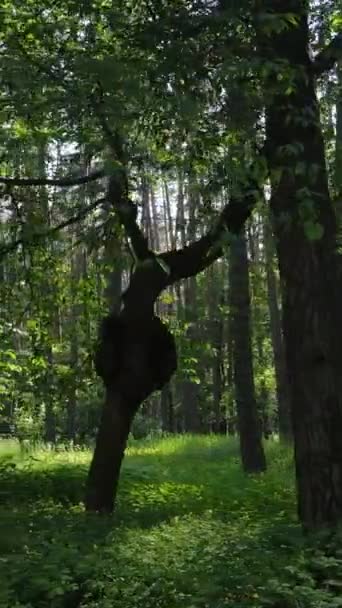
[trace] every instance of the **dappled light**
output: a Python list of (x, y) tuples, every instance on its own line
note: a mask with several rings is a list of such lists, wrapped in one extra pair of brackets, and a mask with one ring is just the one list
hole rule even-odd
[(280, 572), (284, 560), (295, 559), (293, 548), (299, 541), (294, 506), (293, 474), (291, 453), (284, 449), (281, 454), (277, 443), (269, 445), (270, 470), (261, 477), (245, 478), (241, 470), (236, 443), (222, 438), (188, 436), (138, 442), (128, 450), (119, 491), (117, 509), (114, 516), (101, 518), (85, 514), (80, 503), (89, 451), (54, 452), (45, 450), (34, 451), (29, 455), (14, 454), (11, 461), (2, 461), (1, 553), (11, 575), (4, 580), (1, 589), (2, 604), (10, 606), (15, 597), (19, 599), (20, 605), (59, 606), (74, 594), (80, 593), (83, 606), (107, 605), (120, 606), (152, 606), (155, 601), (161, 606), (187, 606), (190, 601), (214, 606), (218, 600), (225, 607), (233, 600), (243, 607), (245, 601), (262, 597), (266, 573), (274, 570), (274, 554), (280, 541), (283, 547), (277, 558)]
[(0, 608), (342, 608), (342, 230), (342, 31), (341, 0), (90, 0), (2, 0), (0, 16)]

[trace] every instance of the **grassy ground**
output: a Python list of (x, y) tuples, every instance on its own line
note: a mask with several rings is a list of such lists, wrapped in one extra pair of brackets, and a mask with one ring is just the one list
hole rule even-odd
[(88, 516), (83, 511), (81, 503), (84, 482), (90, 455), (87, 451), (52, 452), (40, 450), (20, 456), (16, 444), (0, 443), (0, 608), (221, 608), (225, 607), (324, 608), (342, 607), (342, 544), (334, 539), (332, 555), (328, 556), (319, 547), (320, 539), (303, 541), (296, 517), (291, 453), (275, 443), (268, 443), (269, 472), (257, 478), (246, 478), (241, 472), (236, 444), (224, 438), (183, 436), (133, 444), (128, 451), (121, 480), (117, 510), (113, 517)]

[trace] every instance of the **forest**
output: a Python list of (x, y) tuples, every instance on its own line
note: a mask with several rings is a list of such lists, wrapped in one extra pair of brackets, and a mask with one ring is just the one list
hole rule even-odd
[(1, 0), (0, 17), (0, 608), (342, 608), (342, 11), (338, 0), (47, 0)]

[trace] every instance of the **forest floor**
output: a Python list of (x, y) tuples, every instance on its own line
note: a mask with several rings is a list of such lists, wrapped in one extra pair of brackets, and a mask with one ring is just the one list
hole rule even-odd
[(0, 607), (5, 608), (223, 608), (261, 607), (284, 608), (335, 608), (342, 605), (342, 542), (335, 538), (330, 544), (330, 556), (326, 550), (328, 541), (326, 537), (304, 540), (296, 520), (292, 457), (290, 451), (273, 442), (267, 444), (268, 472), (258, 477), (245, 477), (241, 471), (236, 442), (225, 438), (180, 436), (132, 443), (128, 450), (123, 469), (116, 512), (113, 517), (86, 515), (81, 506), (84, 483), (91, 453), (82, 450), (60, 451), (38, 450), (20, 455), (16, 446), (0, 442)]

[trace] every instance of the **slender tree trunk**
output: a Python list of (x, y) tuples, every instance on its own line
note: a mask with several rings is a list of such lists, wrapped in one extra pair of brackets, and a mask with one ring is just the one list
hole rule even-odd
[[(263, 0), (260, 9), (278, 13), (292, 12), (298, 19), (297, 25), (290, 24), (270, 36), (261, 34), (261, 49), (276, 67), (278, 61), (286, 62), (292, 75), (290, 91), (287, 83), (277, 82), (276, 91), (267, 109), (266, 125), (267, 135), (267, 152), (273, 187), (271, 205), (274, 217), (281, 279), (284, 286), (283, 305), (283, 318), (288, 372), (291, 380), (291, 393), (299, 516), (306, 530), (334, 524), (342, 520), (342, 444), (340, 435), (342, 427), (342, 348), (336, 246), (336, 220), (328, 189), (324, 147), (314, 81), (308, 51), (307, 3), (301, 0), (271, 2)], [(278, 66), (274, 74), (270, 74), (269, 84), (272, 88), (280, 71)]]
[(178, 183), (177, 206), (176, 229), (176, 240), (179, 231), (180, 237), (181, 246), (184, 247), (186, 243), (185, 215), (184, 200), (184, 182), (183, 175), (179, 172), (178, 179)]
[(265, 336), (265, 329), (264, 320), (265, 314), (263, 297), (265, 284), (262, 265), (262, 255), (263, 251), (262, 240), (262, 226), (260, 214), (256, 213), (253, 216), (253, 220), (248, 223), (249, 227), (247, 231), (247, 249), (249, 257), (248, 263), (250, 279), (251, 305), (251, 313), (252, 343), (255, 348), (256, 355), (253, 361), (253, 365), (259, 372), (259, 384), (256, 392), (257, 408), (258, 415), (261, 423), (262, 435), (267, 440), (272, 433), (272, 427), (269, 409), (269, 392), (265, 378), (265, 370), (268, 364), (264, 346)]
[[(58, 308), (55, 302), (55, 297), (53, 281), (53, 267), (46, 267), (46, 252), (51, 253), (51, 244), (46, 240), (42, 245), (44, 248), (44, 254), (40, 248), (37, 253), (38, 262), (41, 266), (40, 270), (46, 273), (46, 287), (45, 296), (43, 302), (38, 299), (36, 300), (41, 312), (40, 324), (44, 327), (46, 336), (43, 339), (41, 346), (42, 351), (47, 363), (46, 372), (43, 378), (40, 379), (40, 389), (45, 405), (44, 436), (47, 443), (55, 443), (56, 439), (56, 415), (54, 409), (54, 359), (52, 345), (53, 338), (56, 334), (56, 326), (55, 319), (58, 318)], [(38, 199), (39, 203), (38, 207), (34, 212), (36, 223), (45, 229), (49, 227), (51, 222), (48, 191), (45, 187), (41, 187)], [(47, 146), (47, 141), (42, 141), (38, 150), (38, 160), (39, 174), (43, 176), (46, 174)]]
[[(199, 433), (201, 430), (199, 411), (199, 385), (190, 379), (185, 379), (182, 384), (182, 405), (185, 431), (192, 433)], [(185, 322), (189, 325), (186, 334), (187, 340), (195, 346), (198, 341), (198, 335), (197, 326), (198, 322), (197, 303), (197, 283), (195, 277), (191, 277), (184, 283), (184, 314)], [(189, 240), (193, 238), (195, 233), (195, 223), (196, 201), (190, 193), (189, 200), (189, 222), (187, 234), (185, 230), (184, 190), (184, 184), (180, 176), (179, 181), (178, 204), (179, 227), (181, 232), (181, 238), (182, 246), (185, 246), (187, 236)], [(198, 360), (197, 362), (197, 372), (198, 370)]]
[(79, 286), (79, 282), (82, 275), (83, 259), (83, 251), (77, 250), (71, 262), (71, 278), (72, 302), (69, 322), (70, 328), (69, 332), (70, 338), (70, 359), (69, 364), (72, 371), (72, 376), (69, 382), (68, 390), (67, 405), (66, 435), (69, 441), (74, 442), (76, 437), (77, 394), (78, 377), (79, 369), (79, 340), (80, 326), (79, 322), (82, 314), (82, 306), (77, 302)]
[(246, 473), (260, 472), (265, 470), (266, 464), (262, 443), (260, 425), (258, 418), (254, 384), (252, 350), (251, 342), (250, 305), (250, 294), (247, 249), (245, 235), (233, 238), (231, 243), (229, 273), (230, 307), (231, 323), (233, 339), (234, 377), (240, 444), (240, 448), (243, 467)]
[[(185, 432), (194, 433), (199, 433), (201, 429), (200, 427), (199, 408), (199, 387), (191, 378), (185, 378), (182, 382), (182, 407), (184, 422), (184, 428)], [(197, 286), (195, 277), (192, 277), (186, 281), (184, 288), (184, 319), (188, 326), (186, 333), (186, 338), (190, 343), (195, 345), (198, 339), (197, 330), (197, 325), (198, 319), (196, 311)]]
[[(74, 444), (76, 436), (76, 425), (77, 403), (77, 378), (74, 376), (70, 382), (68, 393), (67, 404), (67, 427), (66, 431), (67, 439)], [(70, 358), (70, 363), (72, 370), (73, 374), (76, 374), (78, 370), (78, 338), (76, 333), (74, 333), (71, 339)]]
[(165, 181), (163, 182), (164, 190), (164, 194), (165, 198), (164, 200), (165, 208), (167, 219), (167, 232), (168, 230), (170, 244), (173, 249), (176, 247), (176, 230), (174, 230), (173, 220), (171, 211), (171, 207), (170, 196), (167, 182)]
[[(338, 97), (336, 107), (336, 135), (335, 158), (335, 173), (334, 177), (335, 187), (336, 191), (339, 196), (342, 196), (342, 62), (338, 67), (338, 80), (339, 86)], [(339, 210), (340, 218), (342, 215), (341, 210)]]
[(282, 330), (281, 315), (278, 302), (278, 297), (277, 280), (274, 268), (274, 254), (273, 237), (269, 220), (267, 217), (265, 223), (264, 234), (266, 261), (267, 295), (268, 304), (270, 319), (270, 328), (274, 359), (278, 413), (279, 436), (282, 441), (289, 441), (292, 437), (290, 402), (290, 392), (289, 381), (287, 373), (284, 342)]
[[(233, 321), (231, 311), (230, 309), (228, 314), (225, 327), (227, 350), (227, 376), (226, 380), (227, 388), (227, 410), (226, 414), (227, 422), (227, 429), (228, 435), (233, 436), (236, 434), (237, 426), (236, 406), (234, 396), (234, 375), (233, 344)], [(231, 293), (229, 289), (228, 301), (229, 309), (231, 308)]]
[(173, 410), (173, 406), (172, 391), (170, 383), (168, 383), (162, 388), (160, 400), (161, 422), (163, 432), (172, 433), (174, 429)]
[(141, 189), (142, 195), (142, 224), (144, 232), (148, 240), (151, 244), (151, 248), (155, 249), (154, 237), (154, 233), (152, 227), (151, 213), (150, 202), (150, 189), (148, 181), (146, 176), (144, 175), (142, 179)]
[[(207, 298), (208, 302), (208, 336), (213, 352), (211, 359), (212, 389), (213, 407), (213, 417), (212, 430), (216, 433), (220, 433), (225, 425), (225, 421), (221, 406), (223, 387), (223, 379), (222, 375), (223, 365), (223, 315), (220, 306), (224, 305), (223, 284), (223, 277), (217, 277), (216, 267), (212, 266), (208, 270), (207, 276), (208, 280)], [(222, 295), (218, 292), (222, 289)]]
[(155, 246), (156, 250), (159, 252), (161, 248), (160, 243), (159, 220), (157, 209), (157, 205), (156, 200), (153, 184), (151, 184), (150, 189), (151, 210), (152, 214), (152, 228)]

